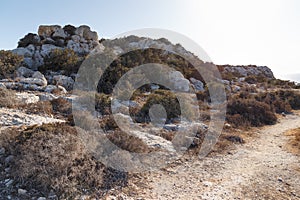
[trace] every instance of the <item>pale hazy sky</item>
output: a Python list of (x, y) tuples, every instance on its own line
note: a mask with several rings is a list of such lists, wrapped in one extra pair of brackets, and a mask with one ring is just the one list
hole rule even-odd
[(300, 1), (296, 0), (151, 0), (147, 1), (137, 0), (87, 0), (83, 1), (67, 0), (36, 1), (32, 0), (21, 1), (17, 0), (2, 0), (0, 4), (0, 24), (1, 28), (0, 35), (0, 49), (11, 49), (16, 48), (18, 40), (29, 32), (37, 32), (37, 27), (41, 24), (71, 24), (76, 25), (87, 24), (97, 31), (100, 36), (108, 38), (124, 32), (142, 28), (159, 28), (168, 29), (185, 35), (199, 44), (216, 64), (226, 64), (243, 65), (252, 64), (269, 66), (278, 78), (285, 78), (289, 74), (300, 74)]

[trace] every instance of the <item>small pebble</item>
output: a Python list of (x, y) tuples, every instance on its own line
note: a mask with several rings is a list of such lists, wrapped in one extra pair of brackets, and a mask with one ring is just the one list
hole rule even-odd
[(27, 191), (23, 189), (18, 189), (18, 193), (19, 195), (23, 195), (27, 193)]

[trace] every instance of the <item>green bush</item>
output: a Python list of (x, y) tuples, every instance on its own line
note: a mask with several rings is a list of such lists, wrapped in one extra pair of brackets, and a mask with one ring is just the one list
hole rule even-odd
[(175, 94), (170, 91), (166, 90), (158, 90), (153, 93), (149, 95), (147, 100), (139, 112), (137, 121), (142, 122), (148, 122), (150, 121), (149, 110), (153, 105), (158, 104), (162, 105), (165, 109), (167, 114), (167, 118), (168, 120), (174, 118), (180, 117), (181, 113), (180, 109), (180, 105), (175, 95)]
[(11, 77), (15, 71), (21, 64), (23, 61), (23, 56), (20, 56), (15, 54), (10, 51), (1, 50), (0, 53), (0, 78), (11, 78)]
[(82, 60), (73, 50), (69, 49), (54, 49), (49, 55), (45, 57), (43, 66), (39, 67), (39, 70), (44, 72), (47, 70), (55, 71), (59, 71), (63, 70), (65, 75), (69, 75), (73, 73), (77, 73), (78, 70), (82, 62)]

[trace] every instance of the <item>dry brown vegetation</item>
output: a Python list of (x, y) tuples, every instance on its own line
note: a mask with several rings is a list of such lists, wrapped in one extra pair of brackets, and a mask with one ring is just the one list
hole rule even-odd
[[(29, 127), (23, 131), (17, 129), (4, 131), (0, 137), (0, 145), (6, 149), (6, 154), (14, 156), (13, 161), (9, 164), (15, 184), (19, 184), (19, 187), (25, 188), (29, 191), (36, 190), (43, 194), (48, 194), (52, 190), (58, 195), (59, 199), (74, 199), (77, 195), (88, 194), (99, 198), (103, 193), (104, 189), (108, 189), (112, 187), (116, 184), (119, 186), (126, 185), (127, 179), (127, 174), (107, 168), (98, 161), (93, 158), (93, 156), (88, 153), (79, 137), (75, 128), (64, 124), (49, 124), (47, 125)], [(5, 189), (1, 193), (5, 195)]]
[(300, 94), (294, 91), (290, 90), (279, 90), (272, 92), (267, 92), (251, 94), (244, 91), (229, 98), (228, 103), (226, 120), (230, 123), (236, 127), (244, 127), (268, 125), (274, 124), (277, 120), (276, 113), (291, 113), (292, 109), (296, 110), (300, 109)]
[(19, 105), (21, 103), (17, 100), (16, 93), (16, 92), (12, 90), (4, 89), (0, 89), (0, 107), (5, 107), (12, 108)]
[(289, 151), (290, 151), (299, 155), (300, 155), (300, 128), (295, 129), (291, 130), (290, 130), (285, 133), (285, 135), (289, 136), (290, 138), (288, 146)]

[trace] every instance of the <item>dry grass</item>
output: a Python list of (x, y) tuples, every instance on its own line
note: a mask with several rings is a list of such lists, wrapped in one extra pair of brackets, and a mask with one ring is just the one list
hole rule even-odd
[(42, 194), (48, 194), (52, 190), (58, 195), (59, 199), (74, 199), (77, 195), (88, 194), (99, 198), (103, 193), (103, 189), (108, 189), (116, 185), (121, 186), (126, 185), (127, 179), (126, 173), (107, 168), (88, 153), (78, 135), (75, 128), (64, 124), (47, 124), (49, 125), (36, 126), (30, 127), (22, 131), (17, 129), (4, 131), (0, 136), (0, 145), (6, 149), (8, 155), (14, 155), (13, 161), (10, 165), (12, 177), (15, 180), (14, 183), (29, 191), (38, 191)]
[(0, 107), (4, 107), (13, 108), (21, 104), (21, 102), (17, 99), (16, 92), (12, 90), (4, 89), (0, 89)]
[(289, 142), (288, 146), (287, 144), (287, 149), (291, 152), (295, 154), (300, 155), (300, 128), (295, 128), (297, 129), (293, 129), (286, 132), (285, 135), (290, 137)]
[(138, 138), (128, 134), (122, 131), (117, 130), (117, 131), (107, 135), (107, 136), (109, 140), (120, 148), (127, 151), (137, 153), (147, 153), (151, 151), (152, 149), (147, 146), (142, 140)]
[(52, 105), (50, 101), (38, 101), (40, 102), (28, 104), (20, 106), (19, 109), (24, 109), (27, 114), (34, 114), (47, 115), (51, 115), (53, 114), (53, 110)]

